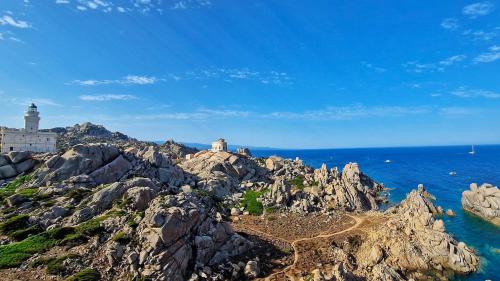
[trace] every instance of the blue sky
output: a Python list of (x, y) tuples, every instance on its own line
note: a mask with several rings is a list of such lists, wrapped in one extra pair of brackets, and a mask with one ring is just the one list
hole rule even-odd
[(1, 0), (0, 6), (0, 125), (21, 128), (23, 112), (28, 102), (35, 101), (40, 107), (43, 129), (90, 121), (144, 140), (174, 139), (178, 141), (207, 143), (218, 137), (225, 137), (230, 143), (291, 148), (355, 147), (500, 143), (500, 1), (382, 1), (230, 0)]

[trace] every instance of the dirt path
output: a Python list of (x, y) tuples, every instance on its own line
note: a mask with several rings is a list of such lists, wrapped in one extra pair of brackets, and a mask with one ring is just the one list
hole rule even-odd
[[(283, 274), (287, 275), (287, 272), (294, 269), (297, 263), (300, 258), (300, 255), (297, 246), (298, 243), (306, 241), (309, 241), (320, 238), (328, 238), (357, 229), (366, 219), (355, 216), (347, 214), (346, 216), (350, 217), (355, 221), (354, 225), (342, 230), (335, 232), (320, 234), (316, 236), (307, 238), (302, 238), (291, 241), (288, 241), (291, 245), (294, 251), (294, 262), (290, 265), (286, 267), (282, 270), (274, 273), (266, 277), (265, 276), (265, 280), (272, 280), (277, 276)], [(268, 235), (258, 230), (253, 230), (263, 234), (268, 236)], [(291, 277), (293, 281), (293, 276), (288, 276)]]

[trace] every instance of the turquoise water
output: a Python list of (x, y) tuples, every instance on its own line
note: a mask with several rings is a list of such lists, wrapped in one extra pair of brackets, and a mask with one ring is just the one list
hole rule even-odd
[[(500, 228), (485, 222), (463, 211), (460, 203), (462, 191), (468, 189), (470, 183), (475, 182), (479, 184), (486, 182), (496, 185), (500, 185), (500, 145), (493, 146), (475, 146), (476, 155), (467, 154), (471, 147), (459, 146), (437, 147), (393, 148), (343, 149), (313, 150), (255, 150), (251, 152), (256, 156), (264, 156), (277, 155), (288, 158), (300, 157), (307, 164), (317, 168), (323, 163), (327, 164), (328, 168), (336, 166), (341, 168), (348, 162), (357, 162), (363, 172), (378, 181), (383, 183), (388, 187), (395, 189), (391, 191), (390, 198), (391, 202), (397, 202), (404, 198), (409, 191), (421, 183), (437, 198), (435, 204), (442, 206), (445, 210), (451, 208), (457, 213), (456, 217), (444, 217), (445, 225), (448, 231), (457, 239), (474, 248), (481, 257), (481, 266), (479, 272), (457, 280), (500, 280)], [(456, 171), (456, 176), (450, 176), (449, 171)], [(391, 162), (385, 163), (388, 158)]]

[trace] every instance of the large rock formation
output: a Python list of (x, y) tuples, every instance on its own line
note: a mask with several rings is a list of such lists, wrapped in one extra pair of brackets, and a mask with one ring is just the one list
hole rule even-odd
[(105, 144), (91, 144), (89, 145), (77, 145), (65, 152), (62, 156), (56, 155), (46, 162), (43, 168), (39, 170), (35, 173), (37, 179), (35, 183), (39, 185), (46, 184), (50, 184), (64, 181), (76, 176), (83, 175), (89, 175), (96, 185), (111, 183), (117, 181), (129, 171), (132, 167), (131, 163), (123, 157), (119, 149), (113, 146)]
[(356, 256), (359, 265), (367, 270), (379, 264), (385, 265), (399, 272), (403, 272), (405, 276), (417, 279), (422, 278), (426, 272), (432, 272), (437, 276), (445, 278), (448, 271), (466, 274), (477, 270), (478, 258), (473, 251), (462, 242), (457, 241), (445, 232), (445, 227), (443, 221), (435, 218), (439, 211), (432, 203), (422, 185), (418, 190), (413, 190), (401, 204), (386, 211), (383, 218), (385, 222), (369, 232), (359, 251)]
[(24, 152), (11, 152), (7, 154), (0, 154), (0, 181), (6, 179), (13, 178), (23, 173), (30, 171), (35, 165), (37, 161), (33, 158), (31, 153), (23, 151)]
[(321, 211), (325, 212), (338, 210), (349, 211), (359, 211), (374, 210), (378, 209), (378, 204), (381, 199), (378, 194), (384, 187), (360, 172), (358, 165), (355, 163), (350, 163), (345, 166), (341, 173), (335, 168), (328, 170), (325, 165), (316, 170), (304, 165), (301, 160), (295, 161), (287, 160), (277, 157), (271, 157), (267, 159), (265, 164), (268, 169), (272, 171), (271, 177), (274, 182), (269, 188), (269, 192), (264, 193), (263, 203), (267, 206), (290, 208), (292, 211), (299, 212)]
[(185, 146), (185, 145), (178, 143), (177, 143), (172, 140), (167, 140), (166, 142), (159, 146), (160, 151), (168, 156), (173, 159), (183, 159), (189, 154), (194, 154), (198, 152), (199, 152), (199, 150), (195, 148)]
[(143, 276), (157, 280), (183, 280), (188, 272), (188, 266), (192, 265), (196, 268), (202, 268), (207, 265), (217, 265), (229, 257), (239, 255), (245, 252), (250, 246), (248, 241), (234, 232), (227, 222), (217, 221), (205, 206), (193, 196), (181, 194), (176, 196), (169, 196), (155, 199), (146, 211), (144, 219), (139, 226), (139, 246), (137, 250), (139, 254), (138, 265)]
[(487, 183), (483, 184), (479, 187), (474, 183), (470, 185), (470, 190), (463, 191), (461, 202), (464, 209), (496, 225), (500, 226), (500, 191), (497, 187)]
[(49, 131), (58, 133), (57, 145), (57, 149), (61, 151), (68, 149), (74, 145), (96, 143), (105, 143), (118, 145), (128, 143), (134, 143), (139, 144), (138, 141), (119, 132), (111, 132), (101, 125), (96, 125), (89, 122), (77, 124), (72, 127), (60, 128), (55, 128), (41, 131)]
[[(369, 280), (407, 280), (421, 277), (423, 272), (435, 271), (439, 277), (447, 270), (463, 273), (475, 271), (478, 257), (463, 243), (458, 242), (446, 233), (443, 222), (433, 216), (438, 212), (423, 189), (413, 192), (399, 205), (384, 212), (375, 212), (380, 201), (378, 193), (384, 187), (362, 173), (356, 163), (349, 163), (341, 171), (324, 167), (316, 170), (300, 161), (273, 157), (265, 159), (253, 158), (247, 153), (201, 151), (186, 160), (185, 154), (195, 152), (170, 141), (163, 146), (131, 140), (122, 135), (91, 124), (85, 124), (61, 130), (64, 150), (57, 154), (32, 155), (28, 153), (14, 153), (0, 156), (0, 172), (10, 181), (19, 174), (30, 175), (17, 178), (5, 193), (5, 204), (0, 204), (0, 255), (11, 255), (0, 260), (0, 267), (17, 267), (14, 274), (25, 274), (16, 279), (25, 280), (31, 278), (32, 266), (61, 261), (59, 277), (66, 277), (87, 267), (97, 270), (103, 280), (246, 280), (264, 276), (266, 265), (255, 255), (278, 256), (285, 255), (283, 248), (274, 248), (272, 243), (234, 232), (229, 223), (230, 215), (238, 215), (247, 210), (241, 203), (249, 197), (246, 193), (257, 196), (253, 206), (281, 212), (274, 217), (286, 220), (291, 211), (302, 217), (309, 212), (337, 213), (371, 211), (365, 214), (379, 223), (356, 230), (370, 229), (364, 240), (351, 243), (357, 247), (328, 244), (328, 250), (336, 264), (327, 272), (313, 271), (314, 280), (355, 280), (359, 277)], [(480, 206), (493, 206), (490, 199), (498, 194), (485, 186)], [(107, 140), (109, 143), (88, 143), (94, 140)], [(82, 143), (68, 147), (77, 141)]]

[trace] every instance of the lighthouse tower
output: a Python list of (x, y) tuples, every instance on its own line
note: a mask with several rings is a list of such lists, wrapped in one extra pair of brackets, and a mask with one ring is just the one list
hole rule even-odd
[(37, 107), (36, 105), (32, 103), (28, 108), (24, 115), (25, 123), (25, 128), (26, 132), (30, 133), (34, 133), (38, 132), (39, 126), (40, 117), (39, 116), (39, 112), (37, 111)]

